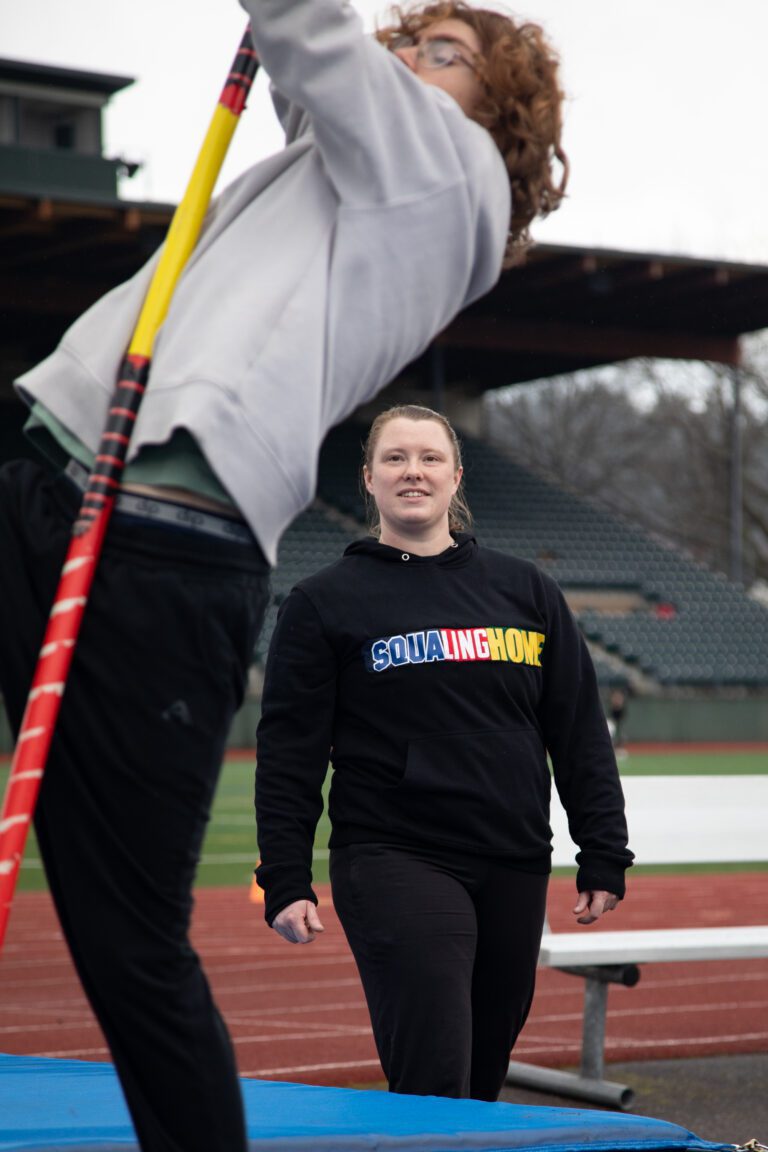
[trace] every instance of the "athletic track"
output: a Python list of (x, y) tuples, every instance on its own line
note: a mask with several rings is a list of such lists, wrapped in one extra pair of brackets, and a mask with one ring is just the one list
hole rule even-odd
[[(268, 929), (262, 920), (262, 906), (251, 904), (247, 890), (202, 888), (197, 895), (194, 938), (235, 1041), (241, 1073), (249, 1076), (329, 1085), (368, 1084), (382, 1080), (356, 970), (331, 906), (328, 887), (320, 886), (321, 911), (327, 932), (310, 947), (289, 946)], [(606, 1055), (609, 1062), (764, 1051), (768, 1043), (768, 961), (751, 961), (645, 965), (636, 988), (610, 987)], [(110, 1057), (74, 975), (47, 893), (19, 893), (16, 897), (0, 967), (0, 1052), (102, 1061)], [(709, 875), (631, 877), (628, 899), (604, 921), (605, 928), (765, 924), (768, 907), (768, 872)], [(548, 969), (540, 972), (534, 1008), (514, 1054), (517, 1059), (555, 1067), (578, 1064), (583, 981)], [(557, 879), (550, 884), (549, 919), (554, 931), (571, 929), (572, 879)]]

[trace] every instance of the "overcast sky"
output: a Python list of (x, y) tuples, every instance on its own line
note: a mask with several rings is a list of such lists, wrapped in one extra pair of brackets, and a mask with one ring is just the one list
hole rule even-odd
[[(534, 229), (538, 240), (768, 263), (768, 225), (763, 197), (768, 171), (764, 123), (768, 108), (768, 0), (532, 0), (506, 9), (542, 23), (561, 54), (567, 103), (565, 145), (573, 163), (570, 195), (560, 211)], [(135, 85), (115, 97), (105, 113), (106, 153), (142, 162), (140, 174), (120, 188), (125, 197), (173, 202), (180, 198), (247, 18), (234, 0), (0, 0), (0, 52), (1, 56), (135, 77)], [(263, 77), (258, 82), (227, 159), (220, 187), (253, 161), (281, 145)], [(369, 28), (387, 5), (360, 0), (356, 5)]]

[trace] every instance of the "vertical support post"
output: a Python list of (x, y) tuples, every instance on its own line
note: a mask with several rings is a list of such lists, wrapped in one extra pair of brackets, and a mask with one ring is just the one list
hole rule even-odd
[(581, 1063), (581, 1076), (587, 1079), (602, 1080), (604, 1073), (604, 1053), (607, 1006), (608, 984), (599, 979), (587, 978), (585, 982)]
[(741, 372), (738, 366), (733, 366), (731, 370), (732, 397), (731, 420), (730, 475), (730, 553), (729, 575), (733, 583), (742, 584), (744, 576), (743, 567), (743, 440), (742, 417), (742, 387)]

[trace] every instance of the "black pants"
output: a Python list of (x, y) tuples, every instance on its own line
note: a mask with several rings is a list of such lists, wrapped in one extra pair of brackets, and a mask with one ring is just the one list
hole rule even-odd
[(523, 873), (489, 860), (380, 845), (358, 845), (332, 850), (330, 868), (334, 903), (360, 972), (379, 1055), (391, 1092), (496, 1100), (503, 1083), (513, 1045), (527, 1017), (533, 995), (539, 946), (544, 922), (548, 876)]
[[(40, 794), (35, 823), (48, 881), (78, 973), (111, 1049), (142, 1148), (156, 1152), (239, 1152), (247, 1144), (233, 1049), (188, 936), (194, 875), (231, 719), (243, 696), (247, 670), (268, 597), (268, 568), (258, 548), (131, 520), (116, 513), (111, 522), (84, 618)], [(12, 726), (17, 731), (81, 494), (70, 482), (26, 461), (0, 469), (0, 684)]]

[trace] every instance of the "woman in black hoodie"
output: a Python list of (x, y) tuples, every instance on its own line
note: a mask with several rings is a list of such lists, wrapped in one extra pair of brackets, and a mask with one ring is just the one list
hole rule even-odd
[(551, 858), (549, 757), (573, 838), (579, 846), (575, 916), (579, 924), (592, 923), (624, 897), (624, 871), (631, 863), (620, 780), (589, 654), (557, 584), (530, 563), (480, 546), (465, 529), (470, 516), (461, 492), (462, 465), (457, 437), (444, 416), (410, 404), (391, 409), (374, 420), (366, 447), (362, 479), (376, 511), (372, 537), (352, 544), (339, 561), (294, 587), (281, 609), (267, 664), (257, 755), (256, 801), (261, 863), (256, 876), (266, 893), (266, 920), (288, 941), (307, 944), (322, 929), (311, 884), (312, 847), (329, 757), (334, 769), (330, 795), (332, 887), (334, 902), (360, 971), (382, 1065), (392, 1091), (496, 1100), (503, 1083), (511, 1049), (526, 1019), (532, 998)]

